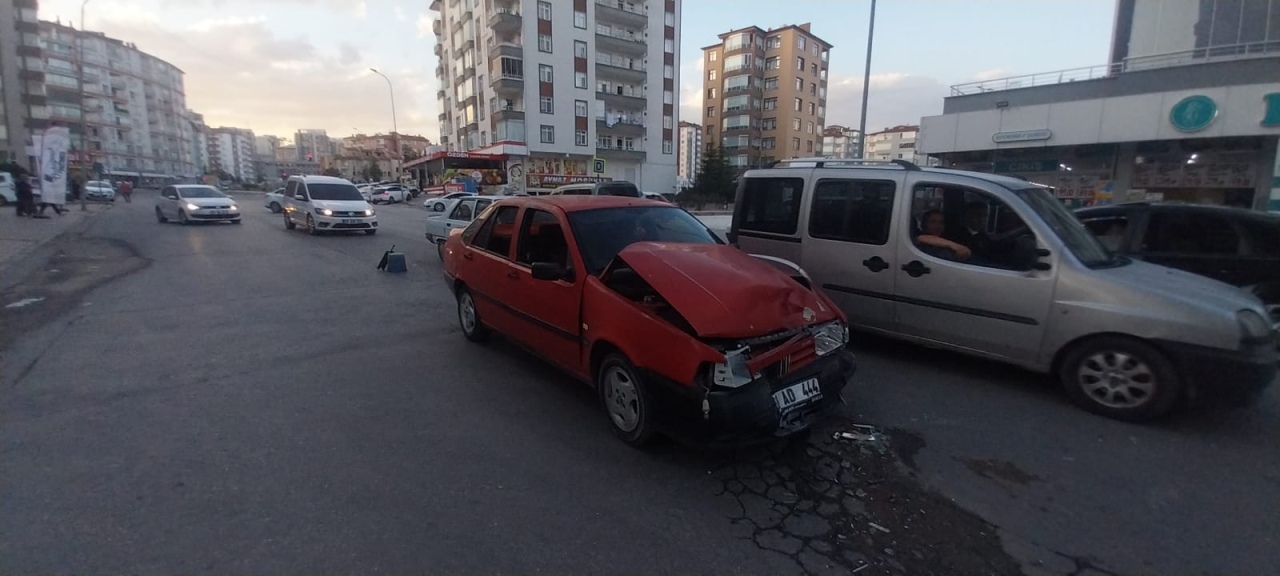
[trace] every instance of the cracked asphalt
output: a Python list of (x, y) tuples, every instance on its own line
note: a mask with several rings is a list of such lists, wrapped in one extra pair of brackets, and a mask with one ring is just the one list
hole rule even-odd
[[(381, 207), (378, 236), (312, 237), (284, 230), (279, 217), (257, 209), (256, 196), (241, 196), (247, 219), (241, 226), (159, 226), (150, 214), (154, 194), (143, 191), (6, 272), (2, 304), (42, 298), (0, 314), (0, 573), (396, 573), (888, 574), (1179, 575), (1280, 573), (1280, 401), (1273, 389), (1259, 406), (1241, 410), (1188, 412), (1151, 427), (1113, 422), (1080, 412), (1040, 376), (995, 364), (867, 337), (855, 339), (860, 369), (845, 406), (805, 438), (737, 452), (699, 452), (666, 441), (645, 452), (624, 447), (610, 436), (591, 392), (501, 340), (479, 347), (461, 338), (433, 250), (421, 239), (422, 210), (412, 206)], [(379, 274), (373, 266), (392, 243), (408, 253), (409, 273)]]

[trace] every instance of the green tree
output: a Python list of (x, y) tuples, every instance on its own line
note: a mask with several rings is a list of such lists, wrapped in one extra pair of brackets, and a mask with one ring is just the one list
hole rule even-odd
[(380, 181), (382, 178), (382, 171), (375, 161), (371, 161), (365, 168), (362, 173), (365, 180), (370, 181)]
[(703, 154), (702, 161), (695, 178), (694, 189), (698, 195), (707, 201), (718, 202), (729, 202), (733, 200), (735, 193), (735, 174), (727, 159), (720, 148), (714, 144), (709, 144)]
[(336, 177), (340, 177), (342, 176), (341, 172), (338, 168), (334, 167), (328, 167), (323, 171), (323, 175), (327, 176)]

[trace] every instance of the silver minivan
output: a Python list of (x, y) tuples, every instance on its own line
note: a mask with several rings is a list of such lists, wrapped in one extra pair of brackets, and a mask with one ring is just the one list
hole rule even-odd
[(739, 182), (729, 239), (746, 252), (788, 259), (800, 265), (847, 313), (852, 328), (1006, 362), (1057, 376), (1072, 399), (1091, 411), (1123, 420), (1146, 420), (1163, 414), (1180, 402), (1206, 394), (1252, 399), (1273, 381), (1277, 369), (1272, 327), (1261, 302), (1237, 288), (1199, 276), (1116, 256), (1102, 246), (1044, 186), (1006, 176), (917, 166), (903, 161), (797, 159), (746, 172)]

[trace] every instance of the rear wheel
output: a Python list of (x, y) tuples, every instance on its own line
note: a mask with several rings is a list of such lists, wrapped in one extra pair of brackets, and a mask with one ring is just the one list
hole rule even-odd
[(482, 342), (486, 340), (489, 334), (488, 330), (482, 323), (476, 309), (474, 300), (469, 292), (465, 287), (460, 287), (457, 294), (458, 314), (461, 329), (465, 337), (472, 342)]
[(168, 218), (164, 215), (159, 207), (155, 207), (155, 215), (158, 222), (163, 224), (168, 222)]
[(287, 230), (292, 230), (296, 228), (296, 224), (292, 220), (287, 212), (282, 212), (285, 226)]
[(623, 441), (634, 446), (641, 446), (651, 440), (654, 432), (651, 414), (651, 403), (644, 384), (634, 367), (624, 355), (615, 352), (607, 355), (601, 363), (597, 375), (596, 382), (602, 404), (606, 412), (612, 431)]
[(1099, 336), (1077, 344), (1064, 358), (1059, 373), (1061, 383), (1072, 400), (1089, 411), (1115, 419), (1134, 422), (1154, 419), (1168, 412), (1182, 395), (1182, 388), (1175, 367), (1161, 351), (1139, 340), (1116, 336)]
[(272, 213), (279, 213), (282, 211), (281, 206), (277, 203), (273, 202), (269, 207)]

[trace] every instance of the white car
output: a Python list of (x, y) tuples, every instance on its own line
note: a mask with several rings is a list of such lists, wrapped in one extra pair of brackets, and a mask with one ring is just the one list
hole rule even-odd
[(196, 222), (229, 221), (235, 224), (241, 223), (241, 214), (235, 200), (213, 187), (205, 185), (170, 185), (163, 188), (156, 202), (155, 215), (158, 222), (165, 223), (173, 219), (184, 225)]
[(434, 213), (446, 212), (458, 199), (477, 196), (475, 192), (455, 192), (436, 197), (432, 197), (424, 200), (423, 205), (429, 212)]
[(376, 234), (378, 227), (376, 213), (354, 185), (345, 179), (326, 176), (309, 175), (290, 177), (285, 187), (283, 216), (286, 229), (293, 230), (300, 224), (312, 235), (329, 232), (363, 231), (367, 236)]
[(116, 192), (111, 183), (106, 181), (89, 181), (85, 183), (83, 191), (87, 200), (102, 200), (115, 201)]
[(271, 210), (272, 213), (279, 213), (283, 211), (284, 188), (278, 188), (265, 194), (264, 206)]
[(17, 202), (15, 183), (10, 173), (6, 172), (0, 171), (0, 207), (5, 205)]
[(372, 199), (372, 192), (375, 186), (371, 184), (363, 184), (356, 187), (366, 202), (370, 202)]
[(433, 213), (428, 216), (425, 227), (425, 236), (429, 242), (436, 244), (438, 256), (443, 260), (443, 247), (445, 242), (452, 230), (464, 228), (491, 204), (504, 198), (503, 196), (481, 196), (473, 194), (467, 194), (471, 197), (453, 200), (454, 204), (448, 212)]
[(374, 188), (371, 193), (370, 202), (375, 203), (388, 203), (405, 202), (408, 198), (408, 190), (402, 186), (393, 184)]

